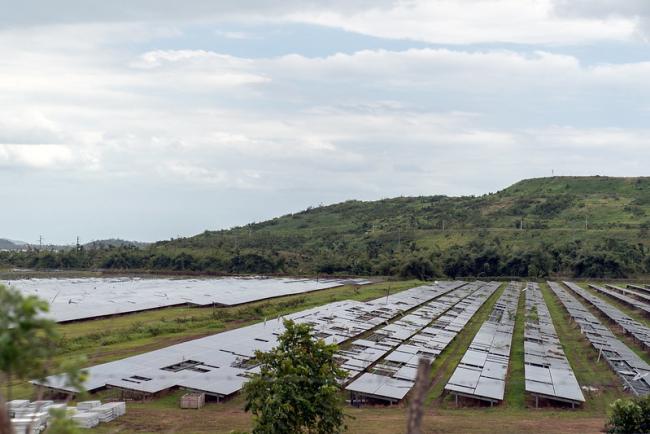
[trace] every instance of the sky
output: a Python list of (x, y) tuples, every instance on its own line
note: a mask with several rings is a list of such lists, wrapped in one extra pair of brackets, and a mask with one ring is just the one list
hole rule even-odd
[(352, 199), (371, 200), (404, 195), (477, 195), (500, 190), (524, 178), (560, 175), (646, 176), (650, 155), (650, 0), (282, 0), (183, 0), (0, 0), (0, 236), (35, 243), (41, 234), (45, 242), (59, 244), (108, 238), (154, 241), (247, 224), (315, 206)]

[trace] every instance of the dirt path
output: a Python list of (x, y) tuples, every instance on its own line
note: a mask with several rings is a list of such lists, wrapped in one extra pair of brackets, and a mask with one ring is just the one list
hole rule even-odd
[[(577, 434), (598, 433), (603, 431), (604, 418), (574, 412), (536, 411), (531, 410), (514, 412), (483, 409), (452, 411), (448, 410), (440, 411), (434, 409), (426, 413), (424, 421), (424, 432), (429, 433), (562, 433)], [(146, 405), (131, 406), (126, 415), (118, 420), (99, 429), (100, 433), (229, 433), (233, 431), (250, 429), (250, 415), (244, 412), (240, 406), (212, 404), (201, 410), (182, 410), (175, 408), (163, 408)], [(397, 434), (405, 432), (406, 416), (406, 409), (400, 407), (348, 409), (348, 413), (354, 418), (348, 421), (349, 433), (370, 434)]]

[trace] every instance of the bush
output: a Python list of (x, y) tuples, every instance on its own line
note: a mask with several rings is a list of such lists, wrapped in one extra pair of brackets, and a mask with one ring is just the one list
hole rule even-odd
[(609, 433), (622, 434), (648, 433), (650, 428), (650, 398), (647, 397), (639, 400), (634, 400), (618, 399), (611, 404), (611, 414), (606, 426)]

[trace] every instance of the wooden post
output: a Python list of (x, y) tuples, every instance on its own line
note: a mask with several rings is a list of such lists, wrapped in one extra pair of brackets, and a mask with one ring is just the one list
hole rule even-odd
[(409, 434), (421, 434), (421, 424), (424, 412), (424, 401), (429, 388), (430, 383), (431, 365), (430, 361), (424, 358), (420, 358), (418, 368), (414, 392), (409, 405), (407, 432)]

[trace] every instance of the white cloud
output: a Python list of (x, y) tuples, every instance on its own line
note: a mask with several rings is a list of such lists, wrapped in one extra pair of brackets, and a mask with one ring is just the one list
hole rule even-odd
[(396, 1), (391, 6), (361, 9), (345, 13), (336, 10), (308, 11), (298, 11), (288, 16), (291, 20), (341, 28), (351, 31), (384, 38), (409, 39), (442, 44), (503, 43), (548, 44), (570, 44), (610, 40), (622, 41), (632, 39), (636, 33), (637, 21), (627, 17), (609, 15), (604, 17), (562, 16), (556, 14), (553, 0), (438, 0), (433, 1)]
[(67, 166), (74, 161), (74, 155), (70, 148), (62, 145), (53, 145), (49, 144), (33, 145), (0, 144), (0, 164), (9, 165), (25, 166), (30, 168), (41, 169), (48, 168), (55, 169), (59, 169), (63, 166)]
[[(0, 94), (0, 182), (7, 185), (22, 177), (14, 191), (25, 196), (36, 191), (49, 198), (52, 189), (70, 200), (60, 203), (73, 209), (82, 193), (99, 208), (123, 207), (123, 225), (159, 232), (151, 237), (166, 238), (162, 227), (142, 228), (141, 215), (164, 215), (164, 205), (178, 213), (179, 232), (185, 233), (268, 217), (314, 204), (350, 198), (370, 199), (405, 194), (480, 193), (502, 187), (519, 178), (572, 171), (636, 174), (650, 157), (646, 96), (650, 91), (648, 62), (584, 65), (576, 56), (554, 53), (552, 48), (522, 53), (505, 50), (412, 49), (400, 51), (376, 49), (314, 58), (299, 54), (246, 58), (206, 50), (141, 48), (136, 51), (109, 42), (116, 29), (103, 30), (82, 25), (32, 29), (28, 39), (25, 30), (0, 32)], [(0, 191), (0, 201), (17, 200), (11, 191)], [(349, 10), (351, 18), (369, 11)], [(225, 208), (232, 214), (218, 221)], [(73, 36), (83, 42), (67, 44)]]

